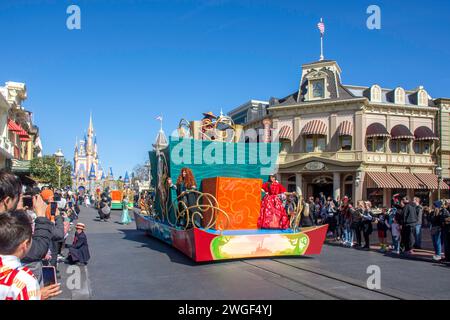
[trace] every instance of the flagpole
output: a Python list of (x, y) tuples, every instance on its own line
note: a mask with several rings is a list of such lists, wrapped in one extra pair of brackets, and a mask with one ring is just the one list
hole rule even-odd
[[(323, 47), (323, 38), (324, 34), (325, 33), (321, 32), (321, 50), (320, 61), (323, 61), (324, 60)], [(323, 23), (323, 18), (321, 18), (320, 22)]]
[(323, 35), (321, 35), (321, 50), (320, 61), (324, 60), (323, 49)]

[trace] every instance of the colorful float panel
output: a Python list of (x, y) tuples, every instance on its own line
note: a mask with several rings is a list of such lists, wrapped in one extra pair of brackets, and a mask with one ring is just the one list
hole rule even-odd
[(119, 190), (113, 190), (115, 191), (111, 191), (111, 198), (112, 202), (111, 203), (111, 208), (115, 210), (119, 210), (123, 209), (123, 203), (122, 205), (123, 196), (123, 192)]
[(306, 228), (298, 232), (290, 230), (229, 230), (222, 232), (214, 230), (207, 230), (198, 228), (186, 230), (175, 228), (135, 212), (135, 218), (137, 229), (147, 232), (150, 235), (178, 249), (196, 262), (203, 262), (247, 258), (289, 256), (316, 255), (320, 254), (324, 243), (328, 227), (327, 225), (316, 227)]
[[(203, 221), (206, 223), (211, 220), (211, 214), (218, 214), (214, 229), (221, 230), (230, 230), (257, 229), (257, 222), (260, 212), (261, 200), (261, 190), (262, 180), (259, 179), (222, 177), (206, 178), (202, 182), (202, 191), (212, 195), (216, 198), (220, 209), (227, 213), (229, 220), (229, 224), (225, 216), (214, 210), (206, 210)], [(204, 197), (202, 205), (208, 205), (209, 198)]]

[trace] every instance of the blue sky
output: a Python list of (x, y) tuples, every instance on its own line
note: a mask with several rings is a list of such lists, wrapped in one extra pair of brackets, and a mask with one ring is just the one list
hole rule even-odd
[[(213, 0), (207, 1), (147, 0), (47, 0), (1, 0), (0, 5), (0, 28), (2, 32), (2, 45), (0, 51), (0, 82), (18, 81), (27, 83), (29, 98), (24, 105), (35, 113), (35, 122), (40, 127), (45, 154), (54, 153), (60, 146), (67, 158), (72, 158), (75, 138), (83, 136), (88, 124), (89, 112), (93, 113), (102, 163), (106, 167), (112, 166), (117, 176), (133, 168), (135, 164), (144, 162), (159, 129), (155, 116), (163, 114), (166, 133), (173, 130), (181, 118), (198, 119), (204, 111), (220, 112), (220, 107), (227, 111), (251, 99), (266, 99), (285, 96), (296, 89), (300, 80), (301, 64), (319, 59), (320, 37), (316, 26), (321, 16), (326, 24), (325, 58), (337, 60), (343, 70), (342, 79), (345, 84), (368, 85), (376, 83), (384, 87), (401, 86), (409, 90), (423, 84), (432, 97), (450, 97), (450, 23), (448, 16), (450, 5), (448, 1), (286, 1), (251, 0), (241, 1)], [(69, 31), (66, 27), (66, 9), (72, 3), (81, 7), (82, 30)], [(366, 8), (375, 3), (381, 8), (381, 30), (368, 30)]]

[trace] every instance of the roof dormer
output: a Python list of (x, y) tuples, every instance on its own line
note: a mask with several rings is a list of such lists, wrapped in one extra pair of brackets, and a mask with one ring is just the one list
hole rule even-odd
[(422, 106), (428, 106), (429, 99), (427, 91), (421, 86), (420, 86), (416, 94), (417, 94), (417, 105)]
[(382, 97), (382, 91), (380, 86), (378, 85), (373, 85), (370, 89), (370, 101), (373, 102), (381, 102), (382, 100), (381, 95)]
[(328, 99), (334, 99), (339, 97), (339, 91), (338, 87), (340, 83), (340, 78), (341, 70), (336, 61), (327, 60), (302, 65), (302, 76), (298, 98), (303, 97), (305, 101), (310, 101)]
[(397, 87), (394, 92), (394, 103), (396, 104), (400, 104), (404, 105), (405, 103), (405, 90), (403, 88), (399, 87)]

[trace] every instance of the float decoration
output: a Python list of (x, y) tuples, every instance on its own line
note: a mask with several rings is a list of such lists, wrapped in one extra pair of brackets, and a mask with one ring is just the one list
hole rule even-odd
[[(241, 159), (248, 159), (264, 151), (276, 161), (279, 150), (279, 143), (239, 143), (239, 128), (227, 117), (222, 115), (218, 117), (208, 111), (202, 121), (193, 121), (181, 120), (178, 129), (178, 137), (171, 137), (168, 142), (161, 129), (153, 151), (149, 152), (151, 167), (152, 181), (156, 191), (152, 215), (144, 215), (134, 210), (136, 228), (176, 248), (197, 262), (256, 257), (293, 256), (320, 254), (328, 230), (328, 225), (298, 229), (303, 207), (294, 205), (287, 230), (260, 229), (256, 227), (261, 204), (261, 190), (262, 182), (267, 180), (268, 175), (262, 174), (263, 169), (270, 170), (270, 165), (259, 159), (242, 163)], [(182, 171), (189, 172), (198, 184), (194, 187), (188, 185), (188, 180), (184, 178)], [(208, 160), (212, 153), (216, 160), (212, 163)], [(171, 181), (178, 176), (181, 181)], [(226, 159), (231, 153), (233, 158)], [(226, 149), (230, 152), (220, 152)]]

